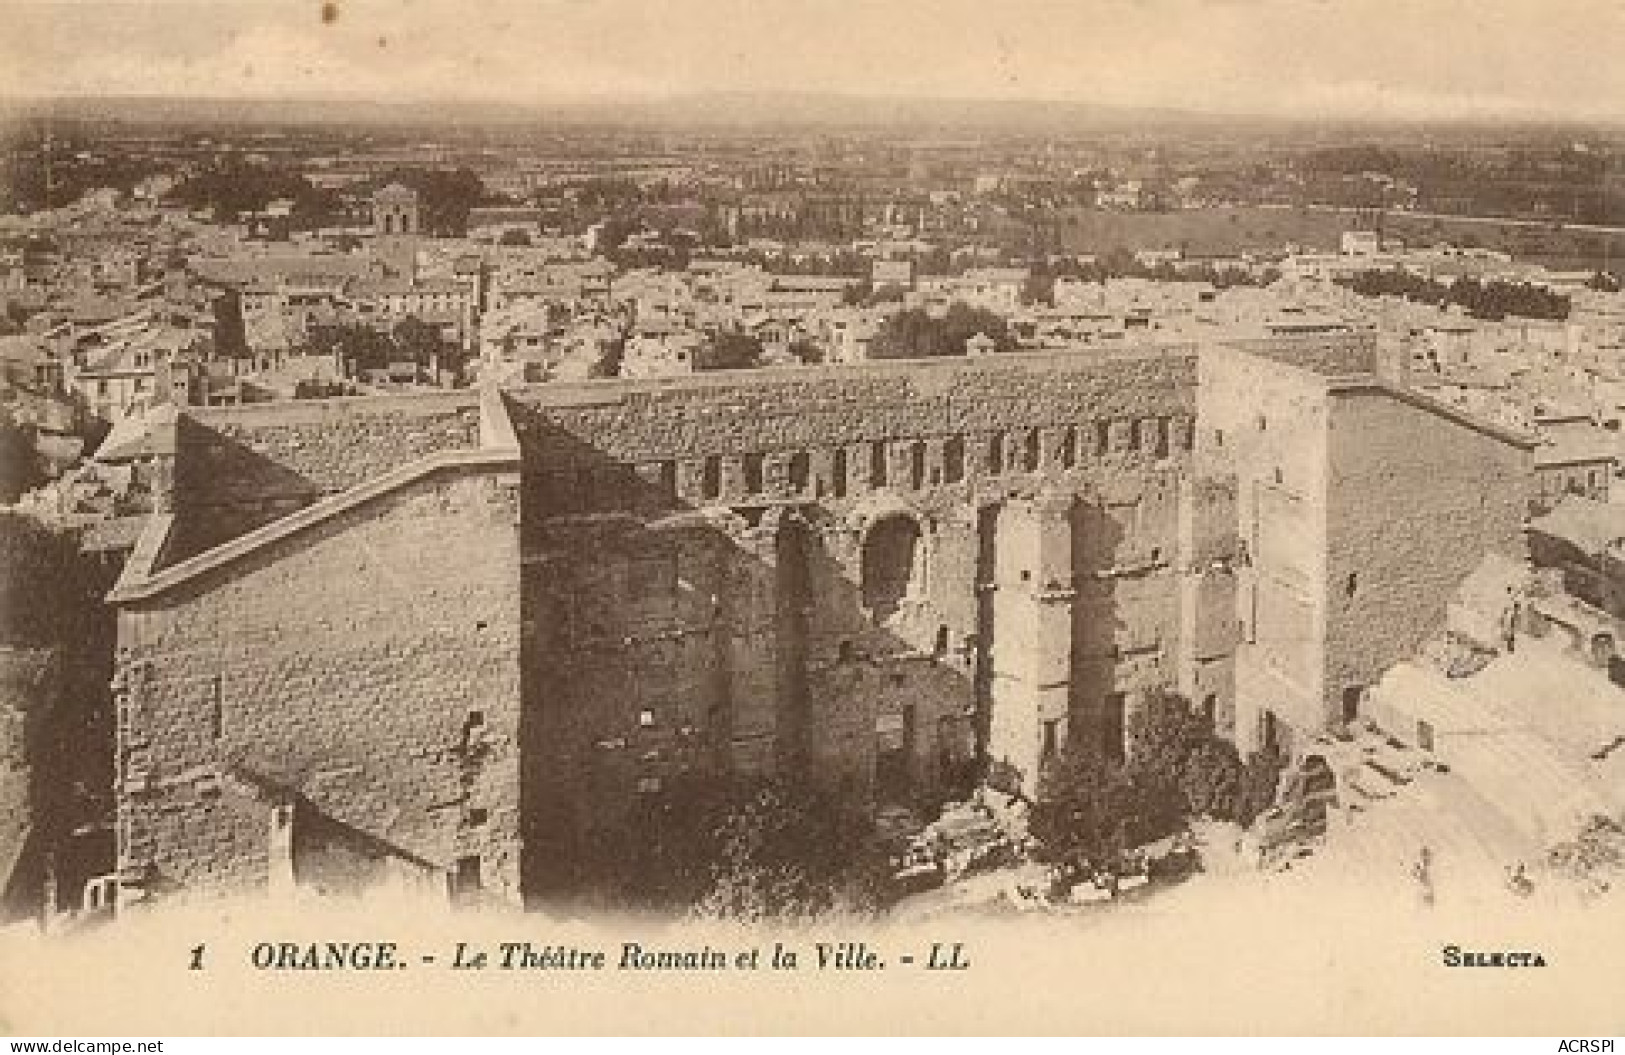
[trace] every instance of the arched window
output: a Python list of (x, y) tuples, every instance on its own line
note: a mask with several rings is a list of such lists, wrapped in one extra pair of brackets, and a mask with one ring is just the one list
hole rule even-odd
[(865, 539), (862, 554), (862, 603), (876, 620), (885, 620), (896, 612), (914, 584), (920, 539), (919, 527), (911, 518), (901, 515), (888, 517), (875, 525)]

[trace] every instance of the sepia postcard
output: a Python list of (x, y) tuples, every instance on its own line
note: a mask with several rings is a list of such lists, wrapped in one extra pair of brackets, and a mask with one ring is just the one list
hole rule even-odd
[(1625, 73), (1625, 7), (1615, 0), (326, 0), (0, 1), (0, 1031), (11, 1037), (698, 1035), (1561, 1036), (1591, 1046), (1625, 1032)]

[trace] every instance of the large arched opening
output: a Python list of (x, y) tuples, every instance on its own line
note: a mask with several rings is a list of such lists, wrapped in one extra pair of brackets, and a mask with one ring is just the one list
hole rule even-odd
[(882, 519), (871, 527), (863, 542), (861, 592), (863, 606), (876, 621), (884, 621), (896, 613), (904, 601), (916, 588), (920, 562), (921, 532), (914, 518), (895, 513)]

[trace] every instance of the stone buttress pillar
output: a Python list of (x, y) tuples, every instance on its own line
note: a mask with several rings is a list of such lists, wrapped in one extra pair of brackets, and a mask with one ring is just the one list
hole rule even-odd
[(988, 749), (992, 777), (1029, 795), (1035, 792), (1043, 762), (1066, 747), (1071, 683), (1073, 606), (1076, 594), (1073, 581), (1071, 497), (1045, 494), (1034, 498), (1013, 500), (1004, 510), (999, 535), (999, 551), (995, 556), (994, 645)]

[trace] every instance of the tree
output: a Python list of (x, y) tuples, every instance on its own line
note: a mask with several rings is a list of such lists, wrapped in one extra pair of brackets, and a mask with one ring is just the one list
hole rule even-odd
[(600, 357), (592, 366), (588, 375), (593, 378), (610, 378), (619, 377), (624, 356), (625, 342), (622, 338), (604, 343)]
[(308, 336), (311, 349), (320, 354), (336, 354), (342, 362), (345, 376), (353, 377), (368, 369), (383, 369), (399, 358), (399, 350), (391, 338), (359, 323), (313, 326)]
[(1248, 757), (1243, 771), (1240, 796), (1238, 800), (1236, 821), (1244, 825), (1250, 825), (1259, 814), (1273, 805), (1280, 776), (1286, 761), (1274, 750), (1252, 752)]
[(45, 480), (36, 446), (34, 428), (15, 423), (9, 414), (0, 413), (0, 504), (13, 504), (23, 494), (43, 484)]
[(752, 921), (820, 916), (835, 910), (866, 912), (877, 906), (884, 877), (882, 858), (873, 851), (870, 823), (845, 803), (827, 793), (803, 785), (769, 781), (736, 789), (714, 832), (718, 853), (712, 867), (710, 887), (693, 909), (699, 915)]
[(394, 344), (403, 357), (416, 363), (421, 373), (432, 373), (435, 367), (440, 364), (446, 345), (440, 329), (413, 316), (409, 316), (396, 323), (391, 334)]
[(622, 828), (601, 834), (587, 847), (587, 878), (620, 906), (748, 920), (817, 916), (838, 909), (866, 910), (879, 903), (885, 862), (873, 843), (871, 822), (843, 798), (807, 785), (785, 780), (688, 775), (670, 779), (661, 794), (641, 797)]
[(997, 351), (1012, 351), (1016, 344), (1004, 319), (996, 313), (955, 302), (940, 319), (918, 309), (906, 309), (887, 317), (871, 347), (871, 357), (879, 359), (927, 358), (966, 355), (966, 341), (979, 333), (993, 339)]
[(872, 282), (867, 279), (863, 279), (846, 287), (842, 292), (842, 303), (846, 306), (858, 306), (870, 303), (875, 291)]
[(1243, 812), (1243, 763), (1234, 745), (1218, 736), (1205, 717), (1196, 712), (1183, 697), (1167, 692), (1152, 692), (1130, 719), (1127, 752), (1127, 766), (1143, 774), (1154, 786), (1170, 789), (1177, 795), (1177, 807), (1182, 816), (1208, 816), (1223, 820), (1241, 821)]
[(320, 190), (295, 170), (228, 157), (194, 173), (171, 190), (167, 198), (189, 208), (210, 210), (218, 222), (231, 222), (244, 214), (263, 210), (274, 199), (290, 199), (293, 203), (293, 216), (305, 226), (316, 226), (337, 212), (337, 198), (332, 192)]
[(707, 370), (749, 369), (760, 366), (763, 349), (761, 341), (752, 335), (730, 332), (724, 332), (714, 336), (708, 344), (701, 347), (696, 359), (696, 369)]
[(825, 358), (825, 352), (823, 347), (815, 341), (805, 338), (801, 338), (791, 342), (788, 351), (804, 364), (812, 365), (824, 362)]
[[(111, 618), (102, 598), (111, 586), (107, 573), (91, 558), (81, 555), (74, 533), (52, 527), (26, 514), (0, 509), (0, 646), (73, 648), (103, 638)], [(39, 603), (45, 596), (51, 598), (48, 604)]]
[(1046, 268), (1034, 268), (1026, 280), (1020, 295), (1022, 303), (1026, 305), (1039, 305), (1054, 306), (1055, 274)]
[(1044, 771), (1029, 828), (1041, 845), (1041, 859), (1082, 871), (1114, 868), (1129, 849), (1176, 832), (1192, 818), (1203, 816), (1249, 825), (1272, 802), (1283, 761), (1272, 753), (1253, 753), (1244, 765), (1234, 745), (1220, 737), (1183, 697), (1167, 692), (1152, 692), (1130, 720), (1124, 761), (1118, 764), (1086, 746), (1073, 745)]
[(241, 295), (233, 290), (228, 290), (215, 297), (210, 305), (214, 319), (214, 346), (217, 355), (223, 358), (246, 359), (252, 355), (247, 343), (245, 322), (243, 317)]
[(1029, 831), (1039, 844), (1038, 859), (1081, 873), (1120, 870), (1126, 851), (1177, 830), (1177, 820), (1170, 823), (1167, 792), (1094, 751), (1074, 745), (1046, 769), (1029, 815)]

